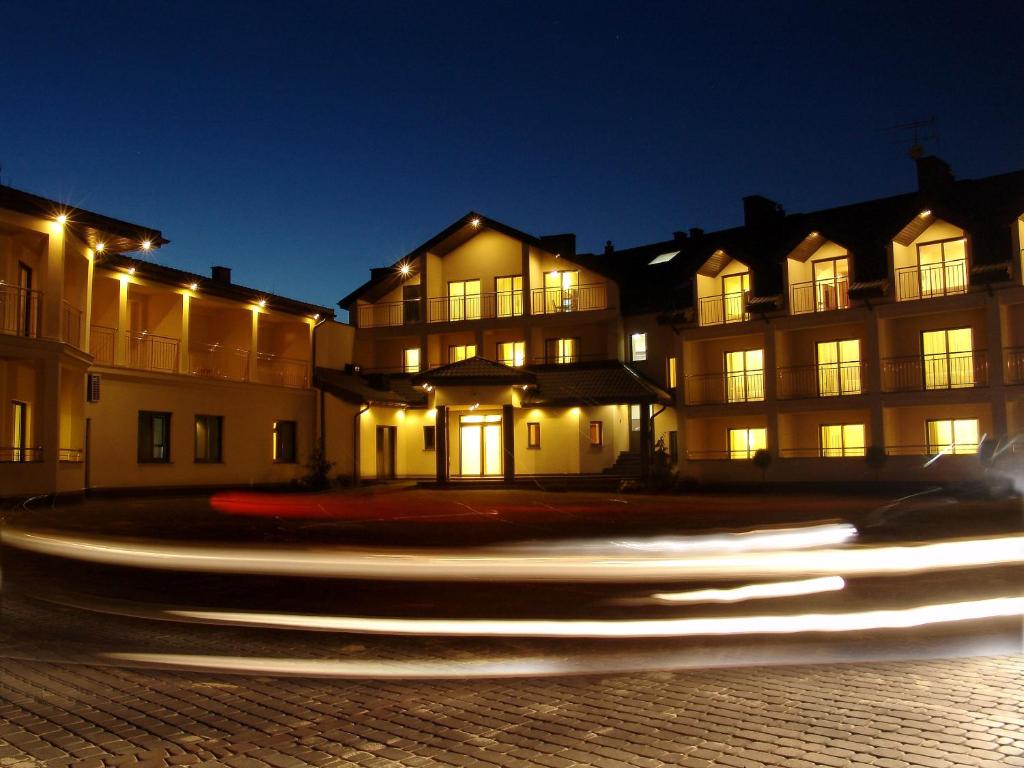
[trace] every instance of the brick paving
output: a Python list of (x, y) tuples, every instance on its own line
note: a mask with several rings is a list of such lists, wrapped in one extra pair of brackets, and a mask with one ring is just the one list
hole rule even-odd
[(417, 682), (347, 681), (225, 676), (9, 660), (0, 661), (0, 766), (22, 768), (45, 766), (197, 765), (238, 768), (310, 766), (535, 766), (550, 768), (671, 765), (703, 768), (711, 766), (796, 768), (876, 766), (882, 768), (965, 766), (1012, 768), (1024, 765), (1024, 656), (903, 662), (723, 669), (597, 677)]

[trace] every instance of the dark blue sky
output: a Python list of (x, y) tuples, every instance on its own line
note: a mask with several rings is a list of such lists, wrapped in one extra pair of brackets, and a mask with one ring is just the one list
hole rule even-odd
[(939, 137), (927, 146), (947, 159), (961, 178), (1024, 168), (1024, 67), (1021, 63), (1022, 4), (1003, 2), (626, 3), (437, 3), (245, 2), (31, 3), (0, 0), (3, 33), (0, 45), (0, 160), (3, 182), (163, 230), (173, 242), (155, 256), (168, 265), (204, 272), (215, 263), (231, 265), (241, 283), (330, 305), (366, 278), (370, 265), (388, 264), (472, 208), (536, 235), (574, 230), (581, 250), (599, 250), (607, 238), (622, 247), (669, 237), (672, 230), (696, 226), (712, 229), (740, 223), (742, 195), (763, 193), (797, 212), (905, 191), (915, 184), (907, 137), (884, 132), (887, 126), (935, 115)]

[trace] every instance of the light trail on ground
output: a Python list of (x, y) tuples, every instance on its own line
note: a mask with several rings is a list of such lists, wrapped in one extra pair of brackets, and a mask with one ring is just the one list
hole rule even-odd
[(842, 590), (845, 586), (845, 581), (838, 575), (805, 580), (746, 585), (729, 589), (710, 589), (668, 593), (656, 593), (651, 596), (652, 601), (674, 603), (707, 603), (711, 602), (730, 603), (749, 600), (797, 596)]

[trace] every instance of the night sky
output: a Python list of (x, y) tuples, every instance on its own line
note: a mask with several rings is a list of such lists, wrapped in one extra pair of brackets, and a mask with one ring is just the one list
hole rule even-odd
[(154, 256), (160, 263), (206, 273), (212, 264), (230, 265), (239, 283), (330, 305), (368, 277), (368, 268), (392, 262), (472, 208), (535, 235), (576, 231), (580, 250), (599, 250), (609, 238), (620, 248), (670, 237), (673, 230), (699, 226), (708, 230), (740, 224), (742, 195), (761, 193), (797, 212), (908, 191), (915, 185), (909, 133), (886, 132), (888, 126), (935, 116), (937, 138), (925, 143), (964, 179), (1024, 168), (1024, 6), (1014, 2), (616, 3), (275, 3), (125, 2), (37, 3), (0, 1), (0, 177), (4, 183), (161, 230), (173, 242)]

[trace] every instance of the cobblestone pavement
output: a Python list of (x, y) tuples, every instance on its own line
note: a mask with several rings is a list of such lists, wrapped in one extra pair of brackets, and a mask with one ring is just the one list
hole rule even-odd
[(0, 765), (21, 767), (145, 765), (262, 766), (537, 766), (567, 768), (577, 765), (652, 768), (660, 765), (811, 768), (872, 765), (884, 768), (959, 766), (1011, 768), (1024, 765), (1024, 657), (985, 657), (958, 660), (726, 669), (581, 678), (424, 682), (332, 681), (291, 678), (251, 678), (0, 660)]

